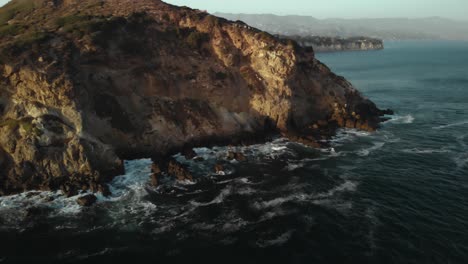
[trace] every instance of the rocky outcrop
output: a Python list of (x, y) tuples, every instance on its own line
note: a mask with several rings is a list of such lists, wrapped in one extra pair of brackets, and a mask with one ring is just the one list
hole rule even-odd
[(311, 47), (317, 52), (349, 51), (359, 51), (376, 50), (380, 50), (384, 49), (384, 44), (382, 40), (373, 38), (363, 37), (355, 37), (347, 38), (333, 37), (311, 36), (282, 36), (282, 38), (286, 38), (295, 40), (300, 45), (303, 47)]
[[(325, 121), (332, 127), (347, 126), (370, 130), (377, 129), (381, 113), (373, 103), (366, 99), (345, 79), (337, 76), (315, 58), (311, 50), (301, 48), (296, 42), (277, 38), (240, 22), (230, 22), (200, 11), (172, 6), (157, 0), (132, 1), (128, 0), (70, 0), (64, 1), (26, 0), (33, 8), (22, 9), (17, 6), (19, 0), (14, 0), (0, 10), (0, 14), (15, 4), (15, 12), (0, 29), (0, 196), (32, 189), (50, 190), (61, 189), (69, 196), (82, 190), (105, 191), (105, 183), (124, 172), (122, 160), (151, 157), (155, 160), (185, 149), (203, 145), (220, 144), (234, 144), (264, 140), (270, 133), (305, 134), (316, 122)], [(191, 178), (176, 164), (169, 168), (183, 180)]]
[(77, 199), (77, 203), (81, 206), (83, 206), (87, 207), (91, 206), (96, 203), (97, 199), (98, 198), (94, 195), (90, 194), (83, 196)]

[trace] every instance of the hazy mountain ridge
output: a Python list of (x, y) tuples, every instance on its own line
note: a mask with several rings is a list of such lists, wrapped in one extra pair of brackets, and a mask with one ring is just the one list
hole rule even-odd
[(412, 19), (404, 18), (350, 19), (319, 19), (309, 16), (299, 16), (291, 15), (283, 16), (268, 14), (238, 14), (216, 13), (216, 15), (232, 20), (241, 20), (250, 25), (274, 34), (289, 35), (312, 35), (317, 36), (344, 37), (365, 36), (387, 40), (428, 39), (453, 40), (468, 40), (468, 21), (459, 21), (436, 17)]

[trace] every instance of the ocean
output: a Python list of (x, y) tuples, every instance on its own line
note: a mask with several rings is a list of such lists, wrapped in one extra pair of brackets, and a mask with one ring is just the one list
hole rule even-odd
[[(195, 175), (195, 182), (178, 183), (166, 178), (158, 188), (149, 187), (148, 183), (151, 161), (147, 160), (126, 161), (126, 174), (118, 177), (109, 185), (114, 195), (108, 198), (100, 196), (98, 204), (90, 208), (81, 208), (75, 204), (76, 197), (64, 198), (53, 192), (29, 193), (0, 198), (0, 263), (119, 263), (127, 260), (136, 263), (415, 263), (468, 263), (468, 42), (418, 41), (386, 42), (384, 51), (323, 53), (316, 56), (339, 75), (343, 76), (381, 108), (395, 109), (395, 114), (375, 134), (353, 130), (341, 130), (327, 149), (314, 149), (279, 138), (269, 143), (245, 147), (196, 148), (197, 154), (205, 158), (205, 162), (186, 161), (182, 156), (175, 157), (190, 166)], [(229, 162), (225, 158), (229, 150), (241, 151), (248, 157), (248, 162)], [(224, 163), (225, 173), (215, 174), (212, 167), (218, 162)]]

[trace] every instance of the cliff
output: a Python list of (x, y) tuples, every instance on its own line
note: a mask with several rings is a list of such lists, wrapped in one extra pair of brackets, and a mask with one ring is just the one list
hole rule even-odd
[(286, 37), (281, 37), (295, 40), (297, 43), (303, 47), (312, 47), (315, 52), (322, 52), (345, 51), (359, 51), (376, 50), (380, 50), (384, 48), (383, 41), (379, 39), (364, 37), (353, 37), (349, 38), (331, 37), (309, 36), (288, 36)]
[(0, 93), (0, 196), (32, 189), (49, 190), (62, 189), (68, 196), (80, 190), (105, 191), (106, 182), (123, 172), (123, 159), (151, 158), (156, 159), (192, 146), (219, 143), (238, 143), (243, 139), (264, 138), (268, 133), (278, 132), (304, 143), (327, 137), (324, 133), (343, 126), (375, 131), (383, 113), (373, 103), (366, 99), (345, 79), (334, 74), (324, 65), (315, 59), (312, 50), (302, 48), (293, 41), (281, 40), (240, 22), (230, 22), (197, 10), (172, 6), (157, 0), (53, 0), (15, 0), (0, 9)]

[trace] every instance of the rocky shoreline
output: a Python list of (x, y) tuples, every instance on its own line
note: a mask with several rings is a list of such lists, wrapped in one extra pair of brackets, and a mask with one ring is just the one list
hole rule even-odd
[[(0, 14), (13, 8), (17, 11), (0, 29), (0, 51), (0, 195), (8, 195), (30, 190), (62, 190), (67, 197), (85, 191), (109, 193), (106, 183), (124, 172), (123, 160), (150, 158), (154, 160), (153, 173), (167, 172), (182, 180), (190, 178), (188, 171), (166, 157), (182, 152), (189, 156), (192, 148), (201, 146), (249, 144), (268, 140), (279, 134), (296, 141), (318, 147), (340, 127), (346, 127), (372, 131), (378, 128), (383, 115), (391, 112), (379, 110), (374, 103), (364, 97), (345, 79), (332, 73), (329, 68), (315, 59), (313, 51), (302, 47), (293, 40), (283, 40), (239, 22), (231, 22), (208, 14), (202, 11), (172, 6), (157, 0), (132, 1), (112, 0), (24, 1), (14, 0), (0, 10)], [(91, 196), (79, 203), (86, 205), (94, 201)], [(22, 5), (27, 2), (35, 8), (27, 8)], [(150, 180), (157, 184), (157, 176)]]

